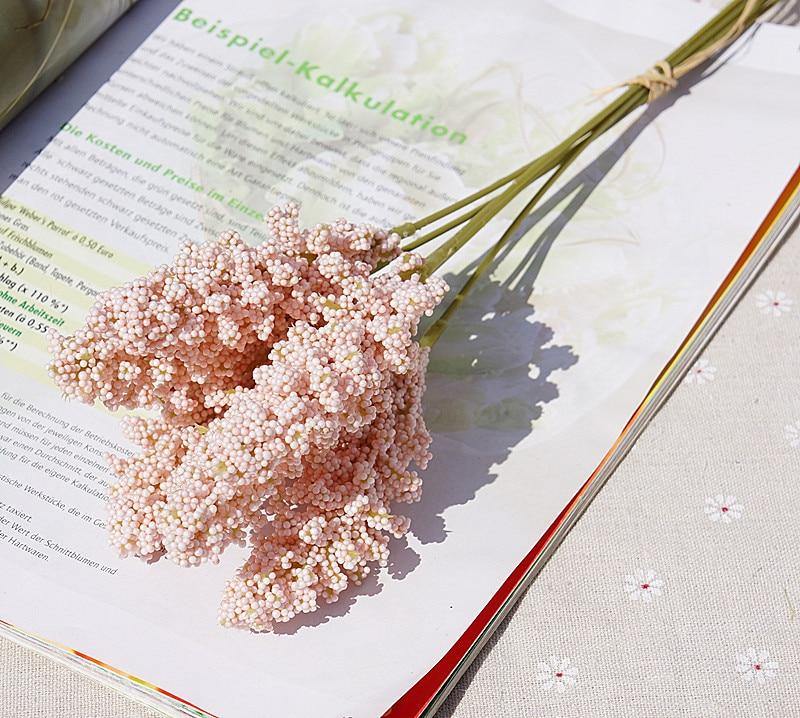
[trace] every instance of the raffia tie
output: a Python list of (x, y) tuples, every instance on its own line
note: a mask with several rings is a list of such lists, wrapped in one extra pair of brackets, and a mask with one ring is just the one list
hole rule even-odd
[(621, 84), (622, 86), (641, 85), (649, 91), (648, 98), (648, 102), (652, 102), (678, 85), (678, 81), (670, 64), (665, 60), (661, 60), (645, 72), (630, 79)]
[(678, 80), (725, 48), (740, 36), (748, 26), (749, 22), (755, 19), (754, 14), (760, 0), (747, 0), (740, 15), (736, 21), (726, 33), (714, 43), (690, 56), (683, 62), (673, 67), (665, 60), (659, 61), (646, 71), (627, 80), (594, 91), (595, 96), (601, 97), (616, 89), (638, 85), (648, 89), (648, 103), (652, 102), (678, 86)]

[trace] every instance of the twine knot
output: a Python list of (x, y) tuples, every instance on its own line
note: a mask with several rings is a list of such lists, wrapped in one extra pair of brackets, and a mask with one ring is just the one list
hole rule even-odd
[(649, 91), (647, 98), (648, 103), (658, 99), (662, 95), (678, 86), (678, 79), (676, 78), (671, 65), (665, 60), (660, 60), (648, 70), (637, 76), (632, 79), (630, 83), (640, 85)]
[(652, 102), (661, 96), (678, 85), (678, 81), (674, 74), (672, 66), (665, 60), (659, 61), (645, 72), (630, 79), (625, 84), (637, 84), (642, 86), (649, 91), (648, 98), (648, 102)]
[(719, 38), (708, 46), (695, 52), (674, 67), (666, 60), (659, 61), (643, 73), (624, 81), (594, 91), (595, 97), (601, 97), (616, 89), (638, 85), (648, 89), (648, 104), (678, 86), (678, 80), (692, 70), (696, 68), (735, 41), (757, 17), (760, 0), (745, 0), (740, 14), (730, 28)]
[(670, 63), (665, 60), (660, 60), (644, 72), (624, 81), (605, 87), (594, 90), (593, 94), (596, 98), (601, 97), (617, 89), (637, 85), (641, 86), (648, 90), (648, 104), (678, 86), (678, 80)]

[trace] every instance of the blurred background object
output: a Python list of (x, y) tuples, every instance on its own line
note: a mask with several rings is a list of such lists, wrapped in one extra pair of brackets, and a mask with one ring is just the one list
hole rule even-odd
[(134, 4), (135, 0), (0, 0), (0, 129), (66, 69), (73, 61)]

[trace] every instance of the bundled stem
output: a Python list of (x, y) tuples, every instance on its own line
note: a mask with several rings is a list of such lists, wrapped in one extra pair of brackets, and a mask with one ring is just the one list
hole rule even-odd
[(486, 253), (464, 286), (453, 299), (439, 320), (431, 326), (421, 341), (428, 346), (433, 345), (444, 330), (447, 320), (479, 278), (491, 265), (498, 253), (564, 172), (588, 146), (636, 110), (677, 85), (677, 80), (726, 48), (763, 14), (782, 0), (733, 0), (683, 44), (645, 73), (605, 90), (603, 94), (619, 87), (627, 87), (624, 92), (564, 140), (548, 151), (491, 184), (417, 221), (396, 226), (393, 230), (406, 238), (442, 220), (448, 221), (415, 238), (404, 246), (405, 251), (416, 249), (454, 230), (458, 230), (428, 255), (420, 273), (425, 279), (438, 269), (517, 197), (537, 181), (550, 174), (493, 246)]

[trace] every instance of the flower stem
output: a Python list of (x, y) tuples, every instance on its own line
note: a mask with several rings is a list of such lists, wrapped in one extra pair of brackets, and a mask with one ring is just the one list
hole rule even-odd
[[(445, 207), (417, 221), (397, 226), (392, 231), (398, 233), (402, 237), (408, 236), (430, 224), (442, 219), (484, 197), (498, 189), (517, 179), (533, 166), (543, 167), (538, 177), (557, 165), (559, 152), (573, 144), (590, 131), (598, 116), (596, 116), (588, 122), (554, 148), (489, 185), (452, 204)], [(600, 114), (613, 110), (617, 105), (621, 104), (622, 96), (603, 110)]]
[[(444, 218), (503, 187), (501, 192), (477, 206), (407, 244), (405, 250), (415, 249), (457, 227), (455, 234), (429, 254), (419, 273), (423, 280), (437, 270), (523, 191), (547, 173), (551, 174), (495, 243), (485, 254), (462, 288), (455, 296), (437, 321), (432, 324), (420, 340), (423, 345), (432, 346), (445, 329), (449, 318), (478, 280), (491, 266), (500, 250), (515, 233), (560, 176), (589, 145), (650, 99), (649, 89), (638, 84), (631, 84), (619, 96), (562, 142), (527, 164), (484, 188), (415, 222), (402, 225), (393, 230), (407, 236), (432, 223)], [(700, 54), (705, 51), (720, 52), (716, 44), (732, 42), (738, 29), (747, 29), (762, 14), (782, 0), (764, 0), (752, 7), (747, 0), (733, 0), (691, 37), (664, 59), (671, 68), (688, 62), (683, 71), (687, 72), (705, 59)]]
[[(456, 233), (427, 257), (421, 271), (422, 278), (429, 276), (449, 259), (509, 203), (531, 184), (547, 172), (561, 165), (568, 164), (591, 143), (628, 115), (643, 102), (644, 88), (641, 93), (630, 91), (623, 94), (624, 102), (609, 105), (610, 111), (601, 112), (595, 117), (590, 130), (583, 133), (576, 142), (570, 138), (557, 147), (559, 160), (553, 164), (549, 155), (544, 155), (535, 161), (499, 195), (488, 202)], [(549, 189), (552, 183), (548, 182), (545, 186)]]
[(483, 203), (447, 223), (413, 240), (402, 247), (402, 251), (412, 251), (424, 245), (475, 216), (487, 203)]
[[(483, 188), (443, 208), (416, 221), (397, 226), (392, 230), (405, 238), (425, 227), (445, 218), (502, 188), (507, 187), (503, 192), (441, 226), (410, 242), (404, 249), (415, 249), (467, 222), (471, 222), (459, 239), (440, 253), (447, 258), (480, 229), (523, 189), (556, 167), (575, 145), (591, 134), (610, 116), (615, 116), (620, 109), (626, 107), (628, 114), (648, 100), (648, 89), (638, 85), (633, 85), (563, 141), (547, 152)], [(724, 37), (741, 17), (748, 0), (733, 0), (690, 38), (664, 59), (671, 66), (679, 65)], [(745, 21), (743, 26), (748, 27), (764, 12), (782, 0), (763, 0)], [(510, 192), (509, 184), (517, 188)], [(505, 196), (505, 201), (493, 202)]]
[(626, 107), (624, 106), (597, 127), (594, 134), (587, 137), (574, 147), (537, 191), (515, 218), (497, 241), (484, 255), (477, 267), (473, 270), (465, 284), (453, 298), (437, 321), (432, 324), (420, 339), (420, 345), (429, 347), (433, 346), (444, 331), (451, 316), (483, 274), (489, 269), (501, 249), (517, 231), (549, 190), (566, 170), (591, 142), (627, 115)]

